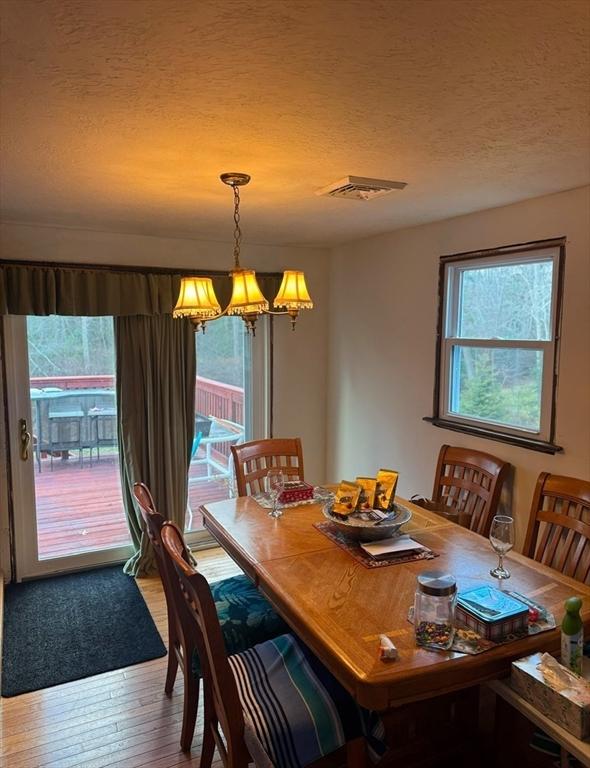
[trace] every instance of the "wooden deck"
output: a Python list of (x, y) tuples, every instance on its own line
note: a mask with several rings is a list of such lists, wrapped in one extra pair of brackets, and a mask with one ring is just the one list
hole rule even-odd
[[(35, 467), (35, 479), (39, 556), (44, 559), (128, 544), (130, 540), (123, 510), (118, 462), (115, 456), (101, 455), (100, 461), (89, 462), (86, 455), (81, 465), (75, 453), (66, 461), (54, 457), (52, 470), (49, 459), (42, 460), (41, 474)], [(202, 526), (202, 519), (198, 512), (199, 506), (205, 502), (219, 500), (229, 496), (226, 482), (203, 480), (195, 483), (196, 478), (203, 477), (206, 471), (204, 465), (192, 465), (189, 477), (189, 504), (194, 512), (192, 530), (199, 530)]]

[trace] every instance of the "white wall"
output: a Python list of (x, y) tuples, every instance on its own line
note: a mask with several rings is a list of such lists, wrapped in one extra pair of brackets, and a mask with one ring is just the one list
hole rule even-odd
[[(328, 252), (321, 249), (248, 245), (246, 241), (242, 247), (242, 263), (260, 271), (281, 271), (286, 268), (305, 269), (309, 289), (316, 306), (313, 311), (302, 312), (294, 334), (288, 318), (275, 318), (275, 351), (274, 430), (275, 436), (300, 436), (304, 444), (306, 472), (312, 482), (319, 482), (325, 478), (325, 383), (327, 375), (327, 297)], [(0, 256), (5, 259), (81, 263), (128, 265), (154, 267), (229, 270), (232, 265), (233, 244), (113, 233), (86, 230), (4, 223), (0, 231)]]
[[(436, 459), (441, 443), (478, 448), (508, 460), (515, 467), (512, 504), (520, 547), (525, 533), (533, 489), (539, 472), (547, 471), (590, 479), (590, 188), (586, 187), (507, 206), (395, 232), (336, 248), (331, 255), (330, 299), (328, 429), (328, 478), (333, 481), (375, 472), (381, 466), (400, 470), (400, 494), (407, 497), (416, 492), (430, 496)], [(565, 451), (552, 456), (435, 427), (421, 419), (432, 414), (438, 267), (440, 255), (543, 239), (567, 235), (564, 303), (556, 441)]]
[[(414, 228), (403, 230), (336, 248), (329, 259), (325, 250), (243, 245), (243, 262), (260, 270), (281, 270), (289, 266), (305, 268), (316, 309), (301, 316), (294, 334), (285, 318), (275, 321), (275, 435), (301, 435), (305, 450), (306, 474), (312, 482), (369, 474), (382, 466), (399, 468), (401, 495), (430, 494), (436, 457), (441, 443), (470, 446), (500, 455), (515, 466), (513, 509), (522, 540), (536, 476), (543, 470), (590, 478), (590, 188), (583, 188)], [(567, 235), (565, 299), (556, 439), (565, 452), (553, 456), (443, 430), (421, 421), (432, 409), (438, 266), (439, 255)], [(4, 223), (0, 233), (1, 258), (191, 268), (227, 269), (231, 262), (231, 244)]]

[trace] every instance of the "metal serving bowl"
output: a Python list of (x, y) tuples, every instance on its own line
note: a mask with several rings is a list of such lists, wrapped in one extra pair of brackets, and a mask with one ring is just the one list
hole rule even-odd
[(322, 504), (322, 511), (325, 517), (350, 539), (364, 542), (375, 541), (391, 537), (397, 534), (401, 526), (411, 519), (412, 513), (409, 508), (394, 502), (395, 515), (385, 522), (380, 523), (364, 521), (352, 516), (346, 519), (335, 516), (332, 512), (332, 504)]

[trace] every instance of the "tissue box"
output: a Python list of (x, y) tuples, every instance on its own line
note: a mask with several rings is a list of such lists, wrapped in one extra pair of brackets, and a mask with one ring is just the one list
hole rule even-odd
[(566, 669), (548, 654), (538, 653), (511, 663), (511, 684), (513, 689), (545, 715), (579, 739), (587, 739), (590, 735), (590, 683)]
[(313, 486), (301, 481), (287, 481), (279, 497), (279, 503), (286, 504), (310, 500), (313, 499), (314, 491)]

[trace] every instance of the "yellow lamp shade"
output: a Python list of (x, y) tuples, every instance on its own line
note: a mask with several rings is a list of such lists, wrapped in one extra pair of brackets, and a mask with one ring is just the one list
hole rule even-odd
[(220, 314), (221, 308), (216, 296), (211, 278), (203, 277), (186, 277), (181, 279), (181, 283), (179, 295), (176, 305), (173, 311), (173, 317), (188, 317), (200, 319), (210, 318)]
[(313, 303), (309, 294), (305, 281), (305, 277), (303, 271), (288, 270), (284, 272), (282, 282), (276, 297), (273, 302), (274, 308), (283, 307), (289, 310), (312, 309)]
[(254, 270), (243, 269), (239, 268), (232, 271), (231, 274), (233, 286), (231, 300), (227, 311), (229, 315), (256, 314), (268, 311), (270, 305), (263, 295), (257, 283)]

